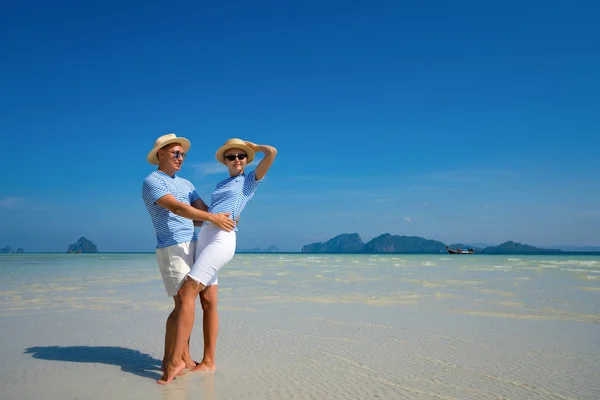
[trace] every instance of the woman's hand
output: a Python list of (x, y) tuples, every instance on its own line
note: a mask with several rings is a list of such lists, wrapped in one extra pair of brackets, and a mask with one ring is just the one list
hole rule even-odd
[(260, 152), (264, 153), (268, 155), (271, 154), (275, 155), (276, 154), (276, 150), (274, 147), (266, 145), (258, 145), (252, 142), (246, 141), (245, 140), (245, 144), (249, 147), (255, 152)]
[(261, 150), (257, 149), (260, 147), (254, 143), (249, 141), (245, 141), (245, 144), (251, 149), (256, 152)]

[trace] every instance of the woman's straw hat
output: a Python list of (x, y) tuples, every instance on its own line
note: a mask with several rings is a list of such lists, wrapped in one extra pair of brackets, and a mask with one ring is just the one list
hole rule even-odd
[(191, 144), (189, 140), (182, 137), (177, 137), (175, 134), (171, 133), (162, 136), (157, 139), (152, 150), (148, 154), (147, 159), (149, 163), (155, 165), (159, 165), (159, 161), (157, 155), (157, 151), (166, 146), (173, 143), (178, 143), (183, 147), (185, 154), (190, 150)]
[(233, 138), (226, 141), (224, 145), (219, 148), (216, 153), (216, 158), (220, 163), (226, 164), (224, 154), (227, 150), (232, 149), (240, 149), (244, 150), (247, 155), (247, 164), (251, 163), (254, 158), (254, 150), (247, 146), (243, 140), (237, 138)]

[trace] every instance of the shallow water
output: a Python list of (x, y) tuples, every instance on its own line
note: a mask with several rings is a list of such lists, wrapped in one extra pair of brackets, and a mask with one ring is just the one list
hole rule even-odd
[[(600, 256), (510, 256), (239, 254), (221, 271), (219, 292), (221, 321), (217, 356), (218, 370), (213, 374), (187, 374), (166, 387), (157, 386), (165, 321), (173, 300), (166, 298), (153, 254), (22, 254), (0, 256), (0, 359), (5, 360), (0, 367), (1, 398), (14, 399), (116, 398), (303, 399), (383, 398), (388, 399), (541, 399), (600, 398), (600, 309)], [(201, 357), (201, 318), (198, 312), (191, 343), (193, 355)]]

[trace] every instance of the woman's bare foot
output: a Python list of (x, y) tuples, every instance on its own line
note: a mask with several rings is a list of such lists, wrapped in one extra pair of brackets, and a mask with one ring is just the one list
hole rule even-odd
[(161, 379), (156, 382), (159, 384), (164, 385), (169, 383), (186, 368), (186, 363), (183, 361), (178, 362), (180, 363), (174, 364), (168, 363), (166, 366), (166, 370)]
[(196, 365), (196, 367), (191, 370), (192, 372), (205, 371), (211, 372), (216, 370), (216, 367), (214, 362), (210, 362), (203, 360), (200, 364)]

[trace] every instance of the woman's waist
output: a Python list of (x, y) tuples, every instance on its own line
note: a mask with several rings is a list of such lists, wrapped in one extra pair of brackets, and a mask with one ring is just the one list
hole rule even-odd
[(209, 207), (208, 212), (212, 214), (216, 214), (229, 213), (229, 218), (234, 219), (240, 214), (240, 212), (237, 208), (227, 207), (213, 206), (215, 207)]
[[(205, 228), (209, 230), (220, 230), (224, 232), (227, 232), (217, 225), (211, 222), (207, 221), (206, 221), (204, 222), (203, 222), (200, 228), (203, 229)], [(234, 230), (231, 231), (226, 233), (235, 233), (236, 230), (237, 232), (237, 224), (235, 224)]]

